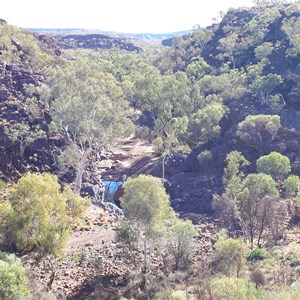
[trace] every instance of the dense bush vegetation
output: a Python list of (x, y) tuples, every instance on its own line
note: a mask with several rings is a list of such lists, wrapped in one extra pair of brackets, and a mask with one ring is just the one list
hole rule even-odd
[(0, 298), (7, 300), (23, 300), (28, 299), (30, 295), (27, 284), (28, 284), (28, 281), (25, 270), (22, 265), (21, 261), (12, 254), (9, 254), (4, 252), (0, 252)]
[[(84, 210), (86, 201), (79, 197), (85, 172), (96, 166), (95, 156), (100, 157), (105, 149), (135, 132), (152, 142), (162, 162), (162, 181), (155, 177), (143, 175), (128, 179), (124, 186), (122, 202), (125, 218), (116, 234), (125, 261), (138, 270), (126, 278), (125, 296), (134, 299), (281, 299), (299, 299), (299, 258), (277, 254), (272, 247), (285, 239), (292, 222), (288, 218), (292, 213), (295, 224), (299, 218), (299, 156), (299, 118), (300, 76), (299, 3), (287, 3), (283, 1), (255, 1), (256, 7), (228, 11), (221, 22), (206, 29), (199, 29), (186, 36), (172, 38), (170, 47), (149, 47), (141, 53), (128, 53), (116, 49), (109, 51), (67, 50), (58, 55), (55, 46), (42, 42), (41, 38), (4, 23), (0, 25), (0, 60), (6, 70), (24, 70), (29, 74), (38, 73), (40, 79), (15, 87), (17, 76), (8, 85), (18, 88), (16, 93), (11, 92), (5, 109), (11, 107), (20, 118), (1, 122), (3, 136), (8, 137), (10, 148), (2, 155), (5, 159), (11, 149), (14, 156), (8, 166), (21, 179), (11, 187), (1, 180), (0, 219), (1, 233), (10, 246), (18, 250), (34, 251), (51, 261), (63, 253), (63, 247), (70, 229)], [(170, 198), (163, 185), (166, 176), (185, 172), (195, 177), (195, 186), (203, 184), (201, 194), (213, 194), (212, 209), (226, 231), (225, 236), (214, 243), (214, 253), (202, 266), (204, 276), (195, 275), (190, 267), (202, 258), (199, 248), (195, 250), (195, 237), (198, 233), (190, 221), (179, 219), (170, 205)], [(11, 255), (0, 253), (0, 299), (25, 299), (29, 295), (25, 273), (18, 259)], [(52, 170), (63, 177), (66, 169), (75, 177), (72, 187), (63, 189), (54, 175), (25, 173), (29, 159), (40, 143), (46, 148), (50, 139), (53, 164)], [(176, 201), (187, 201), (200, 191), (185, 191)], [(180, 155), (180, 167), (174, 154)], [(170, 175), (164, 171), (171, 164)]]

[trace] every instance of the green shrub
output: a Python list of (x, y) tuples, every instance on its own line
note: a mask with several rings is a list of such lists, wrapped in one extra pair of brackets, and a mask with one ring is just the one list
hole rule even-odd
[(187, 300), (186, 293), (185, 291), (176, 290), (178, 291), (164, 290), (166, 291), (162, 291), (156, 294), (153, 300), (167, 300), (165, 299), (172, 300)]
[(182, 220), (178, 219), (173, 224), (169, 231), (167, 244), (168, 252), (174, 259), (175, 269), (182, 268), (186, 267), (192, 255), (194, 247), (194, 239), (193, 239), (197, 232), (194, 226), (190, 221), (186, 220)]
[(0, 252), (0, 299), (11, 300), (17, 300), (28, 299), (30, 294), (27, 285), (28, 280), (27, 279), (25, 270), (22, 265), (20, 259), (16, 258), (15, 255), (2, 252)]
[(256, 164), (258, 172), (268, 174), (274, 177), (275, 176), (283, 176), (287, 174), (291, 171), (291, 167), (289, 158), (277, 152), (272, 152), (268, 155), (262, 156), (258, 159)]
[(216, 271), (231, 276), (235, 276), (239, 277), (241, 271), (245, 265), (245, 245), (242, 240), (229, 238), (229, 239), (218, 241), (215, 245), (216, 251), (215, 258), (214, 262)]
[(239, 278), (234, 278), (226, 277), (222, 278), (213, 279), (211, 283), (211, 292), (213, 296), (212, 300), (213, 299), (232, 300), (246, 300), (263, 299), (262, 291), (256, 288), (254, 284), (248, 282), (243, 279)]
[(197, 157), (197, 159), (200, 165), (205, 165), (209, 163), (213, 158), (213, 156), (211, 152), (212, 151), (207, 150), (203, 150), (205, 151), (200, 152)]
[(228, 239), (228, 234), (226, 229), (224, 228), (222, 229), (215, 234), (213, 238), (216, 242), (223, 241), (227, 239)]
[(255, 261), (264, 260), (266, 257), (266, 253), (264, 249), (258, 247), (252, 250), (247, 258), (248, 261)]
[(0, 179), (0, 190), (4, 189), (4, 187), (5, 189), (7, 185), (4, 181)]
[(16, 246), (18, 250), (26, 250), (37, 249), (41, 255), (50, 254), (57, 255), (62, 253), (64, 244), (66, 241), (70, 227), (74, 224), (87, 207), (88, 202), (76, 195), (67, 187), (61, 192), (61, 187), (56, 176), (47, 173), (41, 174), (35, 174), (27, 173), (14, 185), (9, 195), (9, 200), (0, 204), (0, 220), (2, 219), (5, 225), (1, 230), (4, 235), (11, 244)]
[(298, 253), (287, 253), (283, 260), (285, 264), (286, 264), (292, 267), (300, 266), (300, 254)]
[(299, 177), (294, 175), (290, 175), (287, 179), (284, 180), (284, 185), (286, 189), (286, 193), (288, 196), (292, 196), (296, 195), (299, 189), (300, 185), (300, 179)]
[(280, 287), (274, 291), (269, 293), (268, 294), (265, 299), (268, 300), (293, 300), (300, 299), (300, 288), (299, 284), (294, 284), (296, 285)]

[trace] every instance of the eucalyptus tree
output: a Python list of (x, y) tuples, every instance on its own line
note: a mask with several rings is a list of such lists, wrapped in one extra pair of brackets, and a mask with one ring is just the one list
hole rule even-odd
[(243, 182), (243, 189), (238, 197), (240, 214), (241, 216), (241, 224), (246, 238), (250, 241), (251, 249), (253, 248), (255, 238), (257, 238), (257, 246), (261, 247), (261, 240), (265, 231), (273, 222), (274, 213), (273, 215), (275, 201), (280, 197), (275, 182), (271, 176), (261, 173), (259, 174), (251, 174), (247, 176)]
[(221, 127), (219, 124), (221, 120), (228, 112), (228, 108), (221, 103), (214, 102), (210, 104), (190, 115), (186, 138), (190, 144), (195, 146), (208, 141), (216, 141), (219, 136), (221, 131)]
[(135, 80), (134, 93), (135, 104), (136, 108), (144, 112), (148, 112), (151, 118), (151, 123), (153, 124), (155, 143), (162, 156), (163, 176), (164, 178), (164, 164), (165, 160), (171, 152), (175, 150), (180, 143), (180, 136), (186, 123), (184, 118), (193, 111), (193, 103), (190, 96), (191, 92), (191, 86), (190, 81), (186, 74), (182, 72), (178, 72), (175, 74), (161, 75), (158, 70), (154, 66), (150, 66), (142, 73), (136, 74)]
[(262, 156), (257, 160), (256, 164), (257, 172), (271, 175), (274, 179), (284, 178), (287, 174), (291, 172), (291, 166), (289, 158), (277, 152), (271, 152), (270, 154), (263, 156)]
[(41, 97), (44, 101), (48, 109), (55, 128), (63, 134), (71, 147), (76, 150), (73, 154), (77, 162), (77, 170), (74, 191), (79, 193), (81, 188), (82, 177), (88, 158), (94, 148), (100, 151), (120, 138), (129, 134), (132, 127), (132, 122), (130, 118), (132, 116), (132, 112), (115, 77), (112, 74), (103, 72), (103, 66), (100, 59), (96, 54), (88, 53), (82, 53), (74, 59), (67, 61), (63, 64), (52, 69), (48, 77), (47, 84), (41, 90)]
[(212, 206), (214, 210), (222, 216), (222, 220), (225, 226), (227, 227), (229, 236), (234, 236), (235, 234), (236, 225), (241, 223), (241, 216), (239, 208), (239, 202), (238, 198), (240, 194), (244, 187), (243, 185), (243, 181), (245, 177), (244, 171), (246, 167), (250, 164), (241, 153), (237, 151), (233, 151), (227, 154), (226, 161), (226, 166), (224, 170), (224, 174), (222, 180), (224, 185), (225, 191), (222, 195), (214, 194)]
[(138, 235), (142, 237), (144, 260), (144, 269), (147, 270), (148, 265), (149, 241), (152, 240), (158, 239), (159, 236), (164, 235), (163, 231), (166, 229), (166, 220), (174, 218), (174, 213), (170, 205), (170, 201), (162, 183), (159, 179), (152, 176), (140, 175), (138, 177), (128, 180), (124, 186), (124, 195), (122, 199), (122, 206), (124, 210), (125, 216), (130, 222), (130, 223), (135, 225), (139, 233)]
[(243, 121), (238, 124), (237, 136), (244, 142), (255, 149), (261, 154), (263, 154), (265, 150), (266, 145), (272, 141), (276, 137), (281, 126), (280, 121), (280, 116), (276, 115), (249, 115)]
[(165, 255), (170, 255), (174, 262), (174, 269), (186, 267), (189, 260), (194, 249), (194, 236), (197, 234), (195, 228), (191, 222), (186, 220), (182, 220), (177, 217), (171, 207), (169, 198), (160, 179), (152, 176), (140, 175), (138, 177), (128, 180), (124, 186), (124, 195), (122, 199), (122, 205), (125, 214), (126, 222), (119, 232), (118, 236), (129, 251), (139, 251), (139, 241), (143, 246), (142, 251), (144, 255), (144, 271), (146, 272), (149, 267), (148, 263), (151, 245), (157, 250), (162, 250)]

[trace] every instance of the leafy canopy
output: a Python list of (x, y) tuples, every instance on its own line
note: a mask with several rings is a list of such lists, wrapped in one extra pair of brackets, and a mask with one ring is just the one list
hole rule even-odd
[(300, 180), (299, 176), (294, 175), (290, 175), (287, 179), (284, 180), (284, 185), (286, 189), (286, 194), (290, 196), (296, 195), (298, 193), (300, 186)]
[(129, 219), (133, 220), (141, 224), (146, 228), (150, 228), (159, 224), (166, 220), (170, 216), (172, 215), (172, 210), (170, 207), (169, 197), (166, 192), (162, 183), (159, 179), (152, 176), (140, 175), (133, 179), (129, 179), (124, 186), (124, 195), (122, 201), (122, 206), (124, 210), (125, 216)]
[(215, 262), (217, 271), (219, 271), (228, 275), (235, 276), (239, 276), (242, 269), (245, 265), (246, 261), (246, 256), (245, 252), (246, 248), (244, 242), (241, 240), (229, 238), (224, 240), (218, 241), (215, 245), (216, 251), (215, 258)]
[(281, 126), (280, 121), (280, 117), (277, 115), (264, 115), (250, 115), (246, 117), (244, 121), (240, 122), (238, 125), (237, 135), (241, 140), (257, 150), (261, 155), (265, 149), (265, 145), (273, 139), (277, 134)]
[(29, 299), (30, 294), (27, 285), (28, 281), (26, 276), (26, 272), (19, 258), (15, 257), (15, 255), (6, 253), (4, 252), (0, 252), (0, 299), (11, 300), (18, 300)]
[(9, 199), (0, 205), (0, 209), (4, 222), (2, 230), (6, 238), (15, 245), (19, 250), (28, 250), (35, 249), (42, 255), (58, 255), (61, 253), (69, 231), (70, 227), (81, 214), (85, 210), (87, 201), (76, 195), (68, 187), (61, 191), (61, 187), (57, 180), (56, 176), (47, 173), (41, 174), (36, 174), (26, 173), (15, 185), (9, 195)]
[(243, 189), (238, 196), (241, 224), (245, 235), (249, 240), (251, 244), (251, 248), (253, 248), (254, 238), (258, 237), (257, 243), (259, 247), (264, 230), (272, 224), (272, 210), (274, 203), (279, 197), (279, 193), (276, 186), (276, 183), (270, 175), (260, 173), (258, 174), (251, 174), (247, 176), (243, 182)]
[(186, 266), (191, 255), (194, 249), (194, 241), (193, 239), (196, 234), (196, 230), (194, 226), (190, 221), (177, 219), (171, 227), (168, 234), (168, 243), (167, 248), (169, 253), (174, 257), (175, 265), (175, 269), (182, 268)]
[(279, 176), (283, 176), (291, 172), (291, 166), (289, 158), (277, 152), (271, 152), (270, 154), (263, 156), (262, 156), (258, 159), (256, 164), (258, 173), (262, 173), (269, 174), (274, 177)]

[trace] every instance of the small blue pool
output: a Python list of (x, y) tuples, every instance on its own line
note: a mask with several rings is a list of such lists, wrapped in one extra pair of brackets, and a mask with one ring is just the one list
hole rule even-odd
[(102, 181), (105, 186), (105, 190), (108, 194), (112, 195), (117, 191), (118, 187), (124, 183), (125, 182), (120, 181), (114, 182), (116, 181), (108, 181), (104, 180)]

